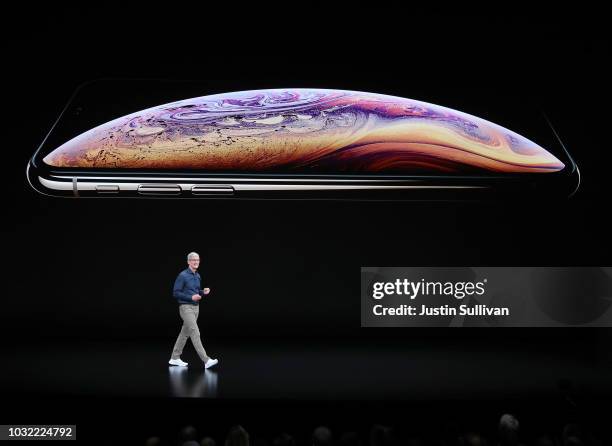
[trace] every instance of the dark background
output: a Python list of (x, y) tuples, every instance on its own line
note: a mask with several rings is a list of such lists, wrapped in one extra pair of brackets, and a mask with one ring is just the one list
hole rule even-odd
[[(609, 203), (610, 142), (607, 105), (609, 44), (603, 22), (596, 16), (551, 17), (489, 16), (408, 16), (401, 11), (365, 9), (359, 13), (334, 16), (314, 11), (246, 11), (237, 5), (231, 10), (173, 8), (169, 10), (101, 7), (23, 11), (11, 17), (15, 29), (6, 29), (4, 58), (6, 112), (4, 132), (3, 281), (5, 285), (0, 327), (9, 352), (21, 341), (46, 342), (80, 340), (147, 342), (165, 340), (170, 348), (180, 324), (170, 292), (175, 275), (185, 266), (185, 254), (195, 249), (202, 257), (201, 274), (214, 293), (201, 307), (200, 327), (208, 343), (229, 342), (252, 349), (290, 339), (316, 346), (345, 342), (401, 349), (406, 343), (458, 349), (483, 348), (493, 359), (500, 351), (520, 348), (535, 355), (557, 351), (579, 361), (587, 358), (595, 375), (609, 362), (610, 329), (396, 329), (374, 330), (360, 328), (359, 299), (359, 266), (468, 265), (596, 266), (610, 264)], [(211, 92), (285, 86), (355, 89), (419, 98), (444, 91), (452, 104), (471, 101), (460, 92), (477, 88), (492, 88), (529, 97), (545, 108), (581, 170), (583, 185), (572, 200), (530, 203), (391, 203), (316, 201), (243, 201), (77, 200), (44, 198), (28, 188), (24, 167), (78, 84), (102, 77), (129, 78), (197, 79), (209, 83)], [(36, 397), (25, 392), (23, 398), (16, 397), (16, 407), (26, 406)], [(610, 396), (610, 385), (588, 395), (594, 399)], [(551, 370), (552, 387), (564, 372)], [(353, 409), (344, 407), (342, 413), (349, 421)]]

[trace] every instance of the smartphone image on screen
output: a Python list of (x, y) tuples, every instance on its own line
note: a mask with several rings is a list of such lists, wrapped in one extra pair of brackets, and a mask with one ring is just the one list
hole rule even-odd
[[(204, 89), (188, 83), (96, 81), (79, 88), (27, 166), (28, 182), (41, 194), (69, 197), (260, 198), (441, 199), (546, 195), (566, 198), (575, 192), (579, 183), (578, 168), (544, 115), (519, 103), (491, 101), (478, 116), (449, 107), (402, 97), (340, 89), (284, 88), (197, 95)], [(504, 125), (487, 119), (496, 105)]]

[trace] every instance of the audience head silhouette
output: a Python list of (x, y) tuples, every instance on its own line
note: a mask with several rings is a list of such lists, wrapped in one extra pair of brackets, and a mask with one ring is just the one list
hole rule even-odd
[(249, 440), (249, 435), (245, 429), (241, 425), (236, 425), (231, 428), (226, 438), (225, 442), (225, 446), (249, 446), (250, 441)]
[(318, 426), (320, 427), (315, 428), (312, 434), (312, 446), (332, 446), (332, 434), (331, 430), (327, 427), (323, 426)]
[(212, 438), (207, 436), (203, 438), (202, 439), (200, 443), (200, 446), (216, 446), (216, 441)]

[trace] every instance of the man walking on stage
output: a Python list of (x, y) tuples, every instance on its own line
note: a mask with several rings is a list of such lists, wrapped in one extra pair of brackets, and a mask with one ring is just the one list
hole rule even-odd
[(203, 363), (206, 369), (213, 366), (218, 363), (218, 360), (208, 357), (200, 339), (200, 332), (197, 324), (197, 320), (199, 312), (199, 303), (203, 295), (208, 295), (210, 292), (210, 288), (201, 289), (201, 278), (197, 270), (200, 263), (199, 255), (195, 252), (190, 252), (187, 257), (188, 268), (180, 272), (175, 282), (173, 290), (173, 296), (179, 301), (179, 313), (183, 323), (180, 333), (174, 346), (169, 364), (177, 366), (187, 366), (188, 364), (180, 359), (184, 347), (189, 337)]

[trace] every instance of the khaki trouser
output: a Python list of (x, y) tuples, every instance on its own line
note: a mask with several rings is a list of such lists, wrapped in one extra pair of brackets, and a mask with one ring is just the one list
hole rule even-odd
[(203, 346), (200, 337), (200, 332), (197, 324), (197, 320), (199, 312), (199, 305), (181, 304), (179, 307), (179, 312), (183, 322), (181, 330), (174, 346), (171, 359), (178, 359), (182, 353), (188, 338), (190, 338), (201, 360), (205, 362), (209, 359)]

